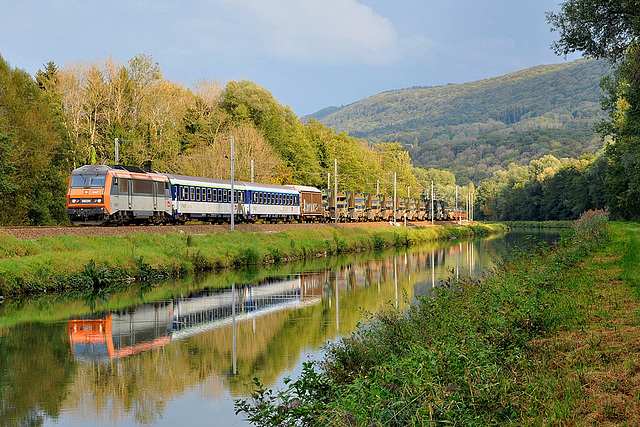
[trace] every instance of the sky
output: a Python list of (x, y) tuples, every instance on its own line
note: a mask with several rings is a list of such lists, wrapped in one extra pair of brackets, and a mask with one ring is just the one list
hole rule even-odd
[(559, 11), (560, 0), (292, 0), (45, 0), (2, 0), (0, 15), (0, 55), (12, 66), (33, 75), (51, 60), (61, 67), (79, 61), (89, 62), (110, 57), (123, 64), (138, 54), (150, 55), (162, 69), (164, 78), (191, 87), (197, 80), (251, 80), (270, 91), (281, 104), (290, 106), (300, 117), (326, 107), (346, 105), (387, 90), (468, 82), (501, 75), (538, 65), (574, 60), (579, 57), (559, 57), (549, 48), (559, 33), (550, 31), (544, 12)]

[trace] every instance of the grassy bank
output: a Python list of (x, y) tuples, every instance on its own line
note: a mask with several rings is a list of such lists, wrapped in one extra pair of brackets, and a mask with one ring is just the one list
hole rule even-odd
[(390, 227), (352, 228), (337, 228), (327, 227), (308, 230), (292, 230), (276, 233), (256, 233), (242, 232), (195, 235), (185, 233), (167, 234), (138, 234), (125, 236), (87, 237), (62, 236), (31, 241), (0, 235), (0, 295), (7, 295), (66, 290), (94, 290), (114, 285), (172, 277), (221, 268), (272, 263), (289, 260), (310, 258), (357, 251), (376, 250), (394, 246), (408, 246), (422, 242), (467, 237), (505, 231), (506, 227), (499, 225), (475, 225), (462, 227), (457, 226), (418, 228)]
[(288, 388), (281, 391), (263, 389), (258, 382), (253, 401), (237, 401), (237, 410), (260, 425), (276, 425), (298, 421), (312, 425), (424, 425), (428, 424), (483, 425), (509, 424), (528, 425), (639, 424), (640, 357), (637, 350), (640, 334), (640, 228), (639, 224), (615, 223), (607, 228), (605, 212), (592, 212), (576, 222), (557, 247), (537, 246), (527, 252), (517, 251), (503, 261), (492, 275), (479, 280), (466, 279), (444, 283), (432, 298), (425, 299), (406, 313), (399, 313), (392, 306), (372, 316), (367, 327), (329, 347), (324, 360), (306, 365), (300, 378), (288, 382)]

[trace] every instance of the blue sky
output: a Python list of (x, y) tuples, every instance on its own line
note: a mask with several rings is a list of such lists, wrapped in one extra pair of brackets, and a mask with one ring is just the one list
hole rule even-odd
[(158, 0), (101, 1), (89, 0), (3, 0), (0, 18), (0, 55), (13, 66), (33, 74), (51, 59), (60, 66), (76, 61), (92, 61), (110, 56), (123, 63), (140, 53), (148, 54), (160, 65), (165, 78), (188, 86), (201, 79), (223, 81), (249, 79), (272, 92), (279, 102), (290, 107), (299, 115), (309, 114), (325, 107), (345, 105), (384, 91), (415, 86), (431, 86), (472, 81), (504, 74), (537, 65), (573, 60), (554, 55), (549, 46), (558, 33), (551, 33), (545, 18), (545, 11), (559, 11), (559, 0), (394, 0), (194, 0), (180, 1)]

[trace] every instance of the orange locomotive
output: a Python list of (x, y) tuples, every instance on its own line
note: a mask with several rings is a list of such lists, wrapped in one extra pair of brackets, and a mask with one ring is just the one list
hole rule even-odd
[(87, 224), (101, 224), (106, 222), (121, 223), (128, 222), (134, 219), (143, 219), (149, 222), (160, 223), (172, 218), (171, 192), (169, 180), (167, 176), (155, 173), (150, 173), (138, 168), (122, 166), (88, 165), (75, 170), (70, 178), (67, 198), (68, 208), (66, 212), (72, 222)]

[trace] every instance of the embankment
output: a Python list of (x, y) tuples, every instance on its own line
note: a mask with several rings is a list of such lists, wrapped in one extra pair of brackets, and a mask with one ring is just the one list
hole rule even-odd
[(507, 231), (504, 225), (479, 224), (469, 226), (395, 227), (387, 226), (360, 228), (328, 227), (300, 230), (296, 229), (273, 233), (236, 232), (226, 233), (195, 234), (186, 232), (172, 233), (139, 233), (120, 236), (61, 236), (31, 240), (20, 239), (6, 235), (0, 235), (0, 296), (75, 289), (80, 290), (95, 290), (117, 283), (154, 280), (221, 268), (278, 262), (358, 251), (375, 250), (396, 246), (408, 246), (422, 242), (458, 238), (465, 238)]
[(236, 401), (238, 410), (259, 425), (297, 424), (349, 425), (640, 425), (640, 357), (637, 350), (640, 338), (640, 226), (636, 223), (607, 223), (605, 211), (584, 213), (558, 244), (550, 247), (542, 244), (527, 250), (517, 250), (503, 261), (492, 275), (477, 279), (449, 279), (434, 295), (402, 313), (392, 306), (371, 316), (366, 327), (327, 347), (324, 360), (305, 364), (302, 374), (277, 393), (263, 388), (258, 381), (252, 401)]

